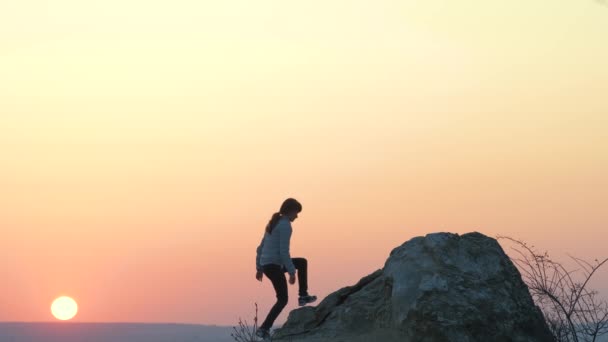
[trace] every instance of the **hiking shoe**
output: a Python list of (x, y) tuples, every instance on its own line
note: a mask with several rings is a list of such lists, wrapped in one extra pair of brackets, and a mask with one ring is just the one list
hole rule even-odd
[(317, 296), (305, 295), (307, 296), (299, 296), (298, 303), (299, 301), (299, 306), (305, 306), (305, 305), (316, 301), (317, 300)]
[(260, 338), (265, 339), (265, 340), (270, 338), (270, 335), (269, 330), (262, 328), (258, 328), (256, 331), (255, 335)]

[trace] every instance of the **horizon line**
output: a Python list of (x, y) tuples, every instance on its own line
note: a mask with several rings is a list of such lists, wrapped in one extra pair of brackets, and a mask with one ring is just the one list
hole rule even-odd
[(136, 325), (172, 325), (195, 326), (222, 327), (233, 327), (230, 325), (206, 324), (200, 323), (188, 323), (166, 322), (101, 322), (97, 322), (75, 321), (61, 321), (55, 320), (57, 321), (0, 321), (0, 324), (61, 324), (65, 325), (84, 324), (102, 324), (129, 325), (127, 324)]

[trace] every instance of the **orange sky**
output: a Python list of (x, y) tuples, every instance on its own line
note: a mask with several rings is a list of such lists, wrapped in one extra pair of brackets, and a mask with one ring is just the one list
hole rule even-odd
[[(520, 237), (564, 259), (567, 253), (586, 258), (606, 257), (608, 185), (608, 102), (605, 95), (608, 82), (608, 9), (594, 1), (427, 1), (311, 1), (304, 3), (235, 0), (218, 3), (180, 0), (152, 5), (142, 0), (110, 0), (97, 5), (75, 0), (26, 0), (0, 3), (0, 275), (0, 321), (49, 321), (51, 299), (66, 294), (80, 302), (78, 321), (119, 321), (235, 324), (239, 316), (251, 317), (256, 300), (264, 316), (275, 299), (269, 280), (255, 281), (255, 250), (268, 219), (286, 197), (296, 197), (305, 208), (293, 225), (292, 255), (309, 258), (311, 292), (322, 297), (381, 267), (391, 250), (411, 237), (437, 231), (472, 232)], [(598, 275), (597, 286), (608, 293), (608, 270)], [(277, 322), (282, 322), (296, 305), (292, 300)]]

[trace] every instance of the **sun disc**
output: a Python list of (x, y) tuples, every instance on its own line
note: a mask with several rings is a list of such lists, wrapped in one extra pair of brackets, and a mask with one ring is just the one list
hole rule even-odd
[(53, 302), (51, 306), (51, 311), (54, 317), (58, 319), (63, 321), (72, 319), (77, 314), (78, 310), (78, 306), (75, 300), (69, 297), (65, 296), (57, 297)]

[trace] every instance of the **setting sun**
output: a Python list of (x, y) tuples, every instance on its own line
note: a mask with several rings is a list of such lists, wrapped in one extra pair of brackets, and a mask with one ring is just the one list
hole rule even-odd
[(63, 296), (54, 300), (51, 306), (51, 311), (54, 317), (60, 320), (69, 320), (76, 316), (78, 310), (78, 306), (75, 300), (69, 297)]

